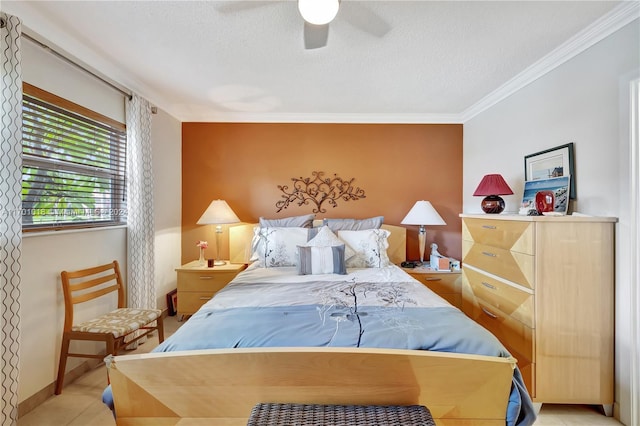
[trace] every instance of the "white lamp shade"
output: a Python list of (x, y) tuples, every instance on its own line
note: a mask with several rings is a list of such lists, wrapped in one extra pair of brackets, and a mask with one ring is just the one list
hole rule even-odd
[(219, 200), (213, 200), (196, 223), (200, 225), (211, 224), (228, 224), (241, 222), (237, 216), (229, 206), (226, 201), (218, 199)]
[(415, 203), (415, 204), (409, 212), (401, 222), (401, 224), (410, 225), (446, 225), (446, 223), (434, 208), (429, 201), (420, 200)]
[(298, 8), (300, 13), (304, 20), (312, 24), (319, 25), (329, 24), (335, 17), (339, 8), (339, 0), (298, 0)]

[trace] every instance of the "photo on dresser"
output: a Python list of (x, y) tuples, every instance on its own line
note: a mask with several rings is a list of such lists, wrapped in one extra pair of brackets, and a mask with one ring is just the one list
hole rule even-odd
[[(575, 176), (574, 166), (574, 143), (570, 143), (559, 146), (524, 156), (525, 172), (525, 181), (541, 180), (564, 176)], [(572, 179), (569, 188), (569, 195), (570, 199), (576, 199), (575, 179)]]
[(539, 214), (546, 215), (566, 215), (568, 210), (570, 181), (570, 176), (563, 176), (555, 178), (526, 181), (525, 183), (522, 201), (520, 206), (521, 210), (525, 210), (529, 211), (534, 210)]

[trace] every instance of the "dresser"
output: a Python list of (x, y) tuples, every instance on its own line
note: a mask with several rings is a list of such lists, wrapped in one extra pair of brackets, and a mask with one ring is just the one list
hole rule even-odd
[(177, 312), (180, 316), (193, 314), (217, 292), (230, 282), (237, 274), (246, 268), (246, 264), (237, 264), (229, 263), (211, 268), (205, 266), (201, 266), (198, 261), (194, 261), (181, 266), (176, 269), (177, 275), (177, 297), (178, 301)]
[(529, 392), (536, 403), (601, 404), (606, 414), (611, 415), (614, 395), (614, 246), (615, 218), (562, 216), (474, 215), (462, 214), (462, 311), (492, 332), (507, 348), (516, 359)]
[(461, 283), (461, 271), (440, 271), (426, 267), (417, 267), (415, 268), (403, 268), (403, 270), (434, 292), (446, 300), (455, 307), (461, 308), (462, 304)]

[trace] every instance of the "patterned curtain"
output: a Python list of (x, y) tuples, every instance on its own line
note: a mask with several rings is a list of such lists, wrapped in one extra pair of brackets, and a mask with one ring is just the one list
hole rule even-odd
[(127, 168), (128, 188), (127, 192), (128, 226), (128, 267), (127, 271), (128, 293), (128, 306), (132, 308), (156, 308), (156, 297), (154, 277), (155, 268), (154, 259), (154, 218), (153, 195), (152, 157), (151, 134), (151, 106), (148, 101), (134, 94), (127, 104), (126, 116), (127, 126)]
[(0, 36), (1, 88), (2, 121), (0, 147), (0, 299), (2, 306), (0, 329), (0, 341), (2, 346), (0, 378), (1, 386), (1, 425), (16, 425), (18, 416), (18, 394), (20, 319), (21, 254), (22, 236), (21, 197), (22, 171), (22, 75), (20, 46), (21, 22), (17, 17), (0, 12)]

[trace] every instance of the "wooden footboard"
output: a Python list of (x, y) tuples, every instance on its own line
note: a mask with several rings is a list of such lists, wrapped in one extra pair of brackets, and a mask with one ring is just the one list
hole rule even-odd
[(242, 348), (116, 356), (108, 367), (115, 404), (117, 425), (245, 425), (254, 405), (260, 402), (374, 405), (426, 405), (439, 425), (503, 425), (516, 359), (410, 350), (351, 348)]

